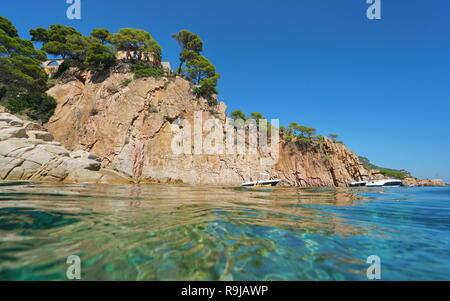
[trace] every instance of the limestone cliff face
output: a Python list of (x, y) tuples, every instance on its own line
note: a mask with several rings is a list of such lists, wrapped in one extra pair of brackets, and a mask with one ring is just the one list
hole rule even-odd
[(323, 143), (288, 143), (279, 140), (279, 158), (276, 164), (268, 165), (261, 164), (261, 158), (267, 156), (260, 153), (236, 155), (219, 154), (192, 154), (174, 155), (171, 146), (175, 133), (171, 125), (176, 124), (178, 119), (182, 118), (194, 124), (195, 112), (201, 112), (203, 122), (212, 117), (219, 119), (221, 123), (226, 124), (226, 107), (223, 102), (215, 107), (210, 107), (205, 99), (196, 99), (192, 93), (192, 84), (181, 78), (146, 78), (135, 80), (128, 83), (124, 80), (133, 78), (131, 73), (113, 73), (103, 81), (97, 82), (89, 77), (61, 82), (47, 92), (57, 100), (57, 107), (55, 113), (46, 126), (55, 139), (71, 151), (82, 150), (93, 153), (100, 157), (103, 167), (115, 169), (139, 181), (176, 181), (193, 184), (207, 184), (236, 185), (246, 181), (262, 179), (262, 174), (268, 174), (273, 178), (282, 178), (285, 185), (312, 186), (346, 186), (349, 182), (361, 179), (361, 175), (369, 174), (360, 164), (358, 157), (343, 145), (327, 140)]

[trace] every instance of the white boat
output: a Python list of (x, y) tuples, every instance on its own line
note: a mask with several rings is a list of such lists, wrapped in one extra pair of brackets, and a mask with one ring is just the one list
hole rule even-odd
[(251, 182), (249, 182), (241, 184), (242, 187), (250, 187), (267, 186), (276, 186), (282, 180), (278, 179), (274, 179), (276, 180), (262, 180)]
[(364, 181), (353, 182), (349, 184), (349, 187), (398, 187), (402, 186), (402, 181), (398, 179), (382, 179), (378, 180), (374, 180)]
[(366, 187), (398, 187), (402, 186), (402, 181), (398, 179), (383, 179), (379, 180), (371, 180), (367, 182)]
[(367, 182), (368, 181), (360, 181), (356, 182), (353, 182), (349, 184), (349, 187), (359, 187), (366, 186)]

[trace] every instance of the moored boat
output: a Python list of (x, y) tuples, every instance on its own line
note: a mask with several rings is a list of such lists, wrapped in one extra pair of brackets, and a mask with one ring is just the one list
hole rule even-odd
[(399, 187), (403, 185), (402, 181), (398, 179), (382, 179), (378, 180), (374, 180), (364, 181), (353, 182), (349, 184), (349, 187)]
[(368, 181), (360, 181), (356, 182), (353, 182), (349, 184), (349, 187), (361, 187), (366, 186), (367, 182)]
[(402, 181), (398, 179), (383, 179), (379, 180), (372, 180), (367, 182), (366, 187), (398, 187), (402, 186)]
[(278, 179), (274, 179), (276, 180), (261, 180), (252, 182), (248, 182), (241, 184), (241, 187), (253, 187), (270, 186), (276, 186), (282, 180)]

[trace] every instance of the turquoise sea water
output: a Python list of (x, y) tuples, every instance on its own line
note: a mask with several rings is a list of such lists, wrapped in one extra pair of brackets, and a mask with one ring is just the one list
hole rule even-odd
[(450, 280), (450, 187), (432, 188), (308, 189), (283, 188), (256, 190), (227, 187), (207, 187), (176, 185), (61, 185), (17, 182), (13, 183), (0, 183), (0, 280), (66, 280), (67, 257), (75, 254), (81, 258), (81, 280), (366, 280), (367, 256), (376, 255), (381, 259), (381, 280)]

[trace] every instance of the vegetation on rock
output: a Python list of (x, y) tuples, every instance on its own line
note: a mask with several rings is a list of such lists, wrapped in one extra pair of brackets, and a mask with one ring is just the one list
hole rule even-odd
[(13, 113), (26, 115), (31, 118), (35, 119), (39, 119), (44, 122), (48, 120), (53, 113), (56, 103), (53, 98), (45, 94), (48, 77), (44, 70), (39, 64), (46, 59), (46, 54), (42, 51), (36, 50), (32, 42), (19, 37), (17, 30), (9, 20), (0, 16), (0, 104), (6, 107)]
[[(214, 96), (218, 94), (217, 85), (220, 76), (216, 71), (215, 66), (205, 57), (201, 55), (203, 48), (203, 43), (198, 35), (187, 30), (183, 30), (171, 36), (177, 41), (181, 48), (180, 57), (180, 64), (177, 70), (177, 73), (195, 84), (194, 92), (197, 97), (202, 97), (208, 100), (211, 105), (216, 105), (217, 101)], [(182, 68), (184, 64), (188, 68)]]
[(108, 31), (104, 29), (96, 29), (92, 31), (91, 36), (87, 37), (84, 36), (74, 28), (61, 25), (51, 25), (49, 29), (45, 29), (41, 27), (29, 30), (33, 41), (42, 43), (42, 50), (48, 54), (59, 57), (65, 60), (65, 69), (72, 67), (94, 71), (102, 71), (112, 66), (116, 63), (116, 57), (111, 45), (106, 45), (110, 35)]
[(368, 158), (360, 156), (359, 155), (359, 159), (364, 168), (370, 170), (377, 170), (382, 174), (386, 176), (394, 178), (403, 179), (411, 176), (410, 172), (403, 170), (392, 169), (388, 168), (380, 167), (371, 163)]

